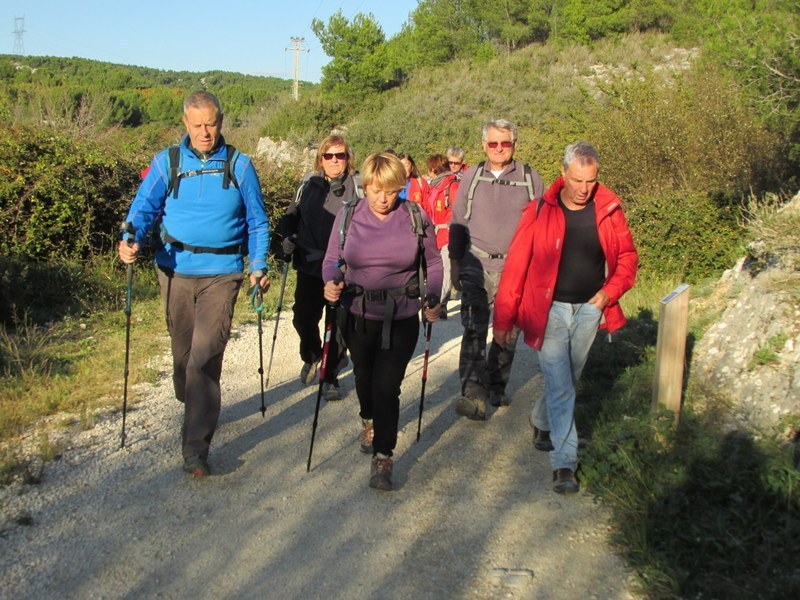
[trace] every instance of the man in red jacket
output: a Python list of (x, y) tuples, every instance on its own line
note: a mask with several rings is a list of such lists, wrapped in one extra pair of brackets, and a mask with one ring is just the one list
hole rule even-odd
[(638, 263), (638, 256), (618, 196), (598, 182), (599, 158), (593, 146), (582, 140), (566, 147), (561, 175), (545, 193), (542, 200), (530, 204), (525, 211), (510, 247), (495, 300), (493, 340), (502, 347), (508, 343), (514, 325), (522, 330), (526, 343), (538, 350), (539, 365), (544, 377), (544, 392), (533, 406), (534, 444), (537, 449), (550, 451), (554, 491), (564, 494), (580, 491), (576, 478), (578, 439), (574, 421), (575, 385), (579, 379), (599, 326), (612, 332), (626, 323), (618, 299), (634, 285)]

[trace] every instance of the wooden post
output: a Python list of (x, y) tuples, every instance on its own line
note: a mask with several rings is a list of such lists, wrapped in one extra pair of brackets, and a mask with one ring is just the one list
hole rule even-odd
[(660, 305), (654, 381), (653, 388), (652, 409), (657, 410), (661, 405), (674, 413), (676, 426), (680, 419), (686, 342), (688, 327), (689, 285), (681, 284), (661, 300)]

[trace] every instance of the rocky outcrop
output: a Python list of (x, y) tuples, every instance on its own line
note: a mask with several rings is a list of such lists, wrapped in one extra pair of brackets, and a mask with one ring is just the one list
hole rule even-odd
[(268, 137), (259, 138), (255, 155), (260, 157), (264, 157), (271, 163), (280, 165), (293, 164), (298, 166), (298, 170), (304, 173), (312, 170), (316, 156), (316, 148), (312, 148), (306, 147), (301, 149), (291, 144), (287, 141), (274, 141)]
[[(748, 255), (722, 276), (711, 301), (725, 303), (721, 318), (710, 327), (696, 346), (692, 362), (693, 376), (707, 379), (709, 385), (720, 390), (732, 400), (733, 424), (765, 433), (787, 428), (786, 416), (800, 416), (800, 275), (800, 257), (800, 230), (792, 227), (789, 235), (778, 242), (757, 240), (748, 246)], [(800, 217), (800, 193), (780, 211), (781, 217), (795, 221)]]

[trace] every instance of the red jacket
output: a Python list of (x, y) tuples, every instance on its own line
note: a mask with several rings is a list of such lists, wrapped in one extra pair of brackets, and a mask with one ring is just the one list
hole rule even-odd
[(452, 205), (456, 198), (459, 184), (455, 174), (449, 173), (445, 175), (439, 175), (431, 184), (426, 202), (423, 207), (430, 217), (435, 227), (438, 250), (449, 243), (449, 228), (452, 217)]
[(429, 189), (429, 184), (423, 177), (413, 177), (408, 180), (409, 182), (407, 195), (407, 199), (418, 204), (424, 208), (427, 206), (426, 201)]
[[(538, 350), (542, 345), (554, 292), (563, 245), (565, 218), (557, 202), (564, 183), (560, 176), (545, 193), (537, 216), (539, 201), (533, 200), (525, 210), (508, 252), (495, 300), (493, 326), (499, 331), (507, 331), (517, 325), (524, 334), (526, 343)], [(599, 239), (606, 261), (606, 278), (602, 290), (608, 294), (610, 300), (604, 310), (602, 327), (613, 333), (627, 322), (617, 300), (634, 285), (638, 264), (638, 255), (618, 198), (611, 190), (598, 183), (594, 193), (595, 206)]]

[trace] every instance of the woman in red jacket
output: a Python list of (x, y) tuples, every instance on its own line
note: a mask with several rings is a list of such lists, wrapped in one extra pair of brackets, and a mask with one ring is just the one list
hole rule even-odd
[(447, 319), (447, 302), (451, 299), (452, 285), (450, 274), (450, 262), (448, 249), (450, 224), (452, 217), (452, 205), (457, 195), (459, 184), (455, 174), (449, 170), (449, 164), (446, 156), (442, 154), (436, 154), (428, 157), (427, 162), (428, 173), (430, 177), (430, 186), (426, 203), (423, 207), (430, 217), (433, 224), (438, 248), (441, 254), (444, 268), (443, 288), (440, 297), (442, 308), (440, 319)]
[(534, 444), (537, 449), (550, 451), (555, 492), (574, 493), (580, 489), (576, 479), (578, 438), (574, 421), (575, 388), (599, 326), (612, 332), (626, 323), (618, 299), (634, 285), (638, 264), (638, 256), (618, 196), (598, 182), (599, 158), (595, 148), (584, 141), (566, 146), (561, 175), (545, 193), (542, 199), (531, 203), (524, 213), (509, 250), (496, 297), (493, 325), (495, 342), (504, 346), (513, 327), (521, 328), (527, 344), (538, 350), (540, 368), (544, 376), (544, 392), (533, 406)]
[(420, 174), (414, 161), (410, 154), (404, 153), (398, 155), (404, 167), (406, 173), (407, 183), (405, 189), (401, 193), (400, 197), (420, 205), (424, 208), (426, 206), (426, 202), (429, 191), (429, 184)]

